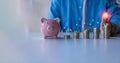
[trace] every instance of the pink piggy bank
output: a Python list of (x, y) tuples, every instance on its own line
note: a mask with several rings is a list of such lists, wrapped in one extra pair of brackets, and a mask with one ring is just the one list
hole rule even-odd
[(59, 22), (60, 24), (60, 19), (58, 18), (54, 19), (50, 19), (42, 18), (41, 20), (42, 24), (41, 25), (41, 30), (45, 40), (47, 37), (52, 37), (56, 39), (58, 34), (60, 30), (60, 26)]

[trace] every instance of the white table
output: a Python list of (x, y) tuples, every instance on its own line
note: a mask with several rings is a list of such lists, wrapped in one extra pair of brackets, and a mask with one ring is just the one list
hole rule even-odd
[(17, 39), (16, 41), (13, 40), (9, 41), (5, 41), (5, 39), (3, 39), (1, 40), (5, 42), (0, 42), (0, 63), (120, 63), (120, 37), (113, 37), (110, 39), (95, 39), (97, 40), (90, 38), (92, 39), (81, 39), (81, 38), (77, 40), (72, 39), (68, 40), (65, 40), (61, 38), (57, 39), (46, 39), (46, 40), (41, 37), (40, 33), (36, 32), (37, 33), (29, 33), (29, 34), (26, 41), (26, 39), (21, 40)]

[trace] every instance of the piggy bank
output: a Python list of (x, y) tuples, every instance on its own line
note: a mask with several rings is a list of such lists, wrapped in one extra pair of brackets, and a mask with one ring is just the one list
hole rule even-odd
[(60, 26), (59, 22), (60, 24), (60, 19), (59, 18), (51, 19), (42, 18), (41, 21), (42, 22), (41, 27), (41, 31), (45, 40), (46, 38), (51, 37), (56, 39), (58, 34), (60, 30)]

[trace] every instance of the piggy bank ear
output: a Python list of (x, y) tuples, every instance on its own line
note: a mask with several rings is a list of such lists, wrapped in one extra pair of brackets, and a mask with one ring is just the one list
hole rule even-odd
[(60, 19), (59, 18), (55, 18), (55, 20), (59, 23), (60, 23)]
[(46, 18), (42, 18), (41, 21), (42, 23), (46, 21), (47, 19)]

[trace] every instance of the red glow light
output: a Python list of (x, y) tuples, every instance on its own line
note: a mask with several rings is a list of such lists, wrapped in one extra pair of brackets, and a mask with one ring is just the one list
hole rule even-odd
[(106, 11), (105, 10), (102, 14), (102, 19), (104, 22), (108, 22), (111, 16), (110, 12)]

